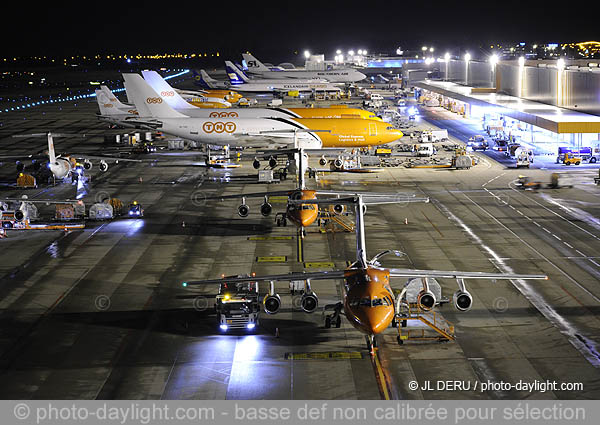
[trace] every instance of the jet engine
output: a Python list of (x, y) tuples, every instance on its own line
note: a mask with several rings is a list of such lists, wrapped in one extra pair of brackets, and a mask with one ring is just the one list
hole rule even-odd
[(338, 214), (341, 214), (345, 212), (346, 210), (346, 209), (345, 205), (341, 204), (335, 204), (333, 207), (333, 211)]
[(323, 166), (327, 165), (327, 160), (324, 155), (319, 159), (319, 163), (322, 167)]
[(281, 300), (279, 295), (275, 293), (276, 294), (267, 294), (263, 300), (263, 307), (264, 311), (268, 314), (276, 314), (279, 310), (281, 306)]
[(341, 157), (337, 157), (333, 162), (333, 166), (334, 164), (335, 169), (339, 170), (343, 168), (343, 161)]
[(436, 304), (436, 298), (434, 294), (429, 290), (427, 290), (423, 289), (418, 295), (417, 300), (418, 305), (424, 310), (431, 310)]
[(238, 208), (238, 215), (243, 218), (247, 217), (249, 214), (249, 206), (244, 203), (242, 203)]
[(258, 170), (260, 167), (260, 162), (259, 160), (255, 158), (253, 162), (253, 168)]
[(272, 169), (273, 168), (277, 166), (277, 159), (275, 157), (271, 156), (269, 159), (269, 165)]
[(270, 203), (269, 203), (265, 200), (263, 204), (261, 205), (260, 210), (261, 214), (266, 217), (269, 216), (272, 211), (272, 207)]
[(105, 172), (108, 170), (108, 165), (106, 161), (102, 160), (99, 163), (99, 167), (100, 171)]
[(92, 162), (86, 159), (83, 164), (83, 168), (87, 171), (91, 170), (93, 166)]
[(16, 210), (14, 214), (15, 219), (17, 222), (21, 222), (24, 220), (25, 216), (24, 212), (20, 210)]
[(456, 309), (462, 312), (468, 311), (472, 308), (473, 300), (471, 294), (465, 290), (464, 291), (459, 289), (453, 295), (453, 303)]
[(302, 296), (301, 301), (301, 307), (303, 311), (307, 313), (311, 313), (315, 311), (317, 309), (318, 305), (318, 299), (317, 295), (313, 292), (309, 292), (311, 293), (306, 293)]

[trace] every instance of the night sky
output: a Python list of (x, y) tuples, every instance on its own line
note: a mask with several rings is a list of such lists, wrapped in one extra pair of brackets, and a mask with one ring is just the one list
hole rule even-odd
[[(47, 2), (42, 8), (31, 2), (11, 2), (3, 5), (2, 56), (26, 56), (41, 55), (68, 56), (77, 54), (112, 53), (204, 52), (219, 51), (222, 57), (236, 55), (247, 49), (266, 61), (279, 62), (294, 59), (294, 52), (302, 53), (305, 49), (331, 57), (337, 49), (364, 48), (372, 52), (394, 52), (398, 46), (408, 49), (430, 44), (441, 50), (476, 47), (494, 42), (564, 42), (600, 40), (600, 25), (594, 21), (597, 11), (592, 2), (563, 2), (558, 7), (549, 1), (481, 1), (477, 2), (459, 1), (430, 2), (421, 0), (341, 1), (209, 1), (205, 0), (164, 2), (154, 6), (152, 2), (97, 0), (93, 2)], [(585, 6), (575, 9), (576, 4)]]

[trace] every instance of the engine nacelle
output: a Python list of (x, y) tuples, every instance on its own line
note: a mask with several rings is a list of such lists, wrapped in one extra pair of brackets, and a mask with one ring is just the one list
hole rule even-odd
[(259, 160), (255, 158), (253, 162), (253, 168), (258, 170), (260, 167), (260, 162)]
[(14, 214), (15, 219), (17, 222), (21, 222), (24, 220), (25, 216), (24, 212), (20, 210), (16, 210)]
[(311, 313), (315, 311), (318, 307), (318, 299), (317, 295), (313, 292), (309, 292), (311, 293), (306, 293), (302, 296), (301, 301), (301, 307), (303, 311), (307, 313)]
[(418, 305), (424, 310), (431, 310), (436, 304), (436, 298), (434, 294), (430, 291), (423, 290), (418, 294), (417, 301)]
[(463, 291), (459, 289), (453, 295), (453, 303), (456, 309), (462, 312), (468, 311), (472, 308), (473, 300), (471, 295), (468, 291)]
[(326, 160), (325, 156), (323, 156), (319, 159), (319, 163), (322, 167), (323, 166), (327, 165), (327, 158)]
[(99, 167), (100, 171), (105, 172), (108, 170), (108, 165), (106, 161), (102, 160), (99, 163)]
[(276, 167), (277, 163), (277, 159), (275, 157), (271, 156), (269, 159), (269, 166), (272, 168)]
[(92, 170), (93, 166), (92, 162), (88, 160), (84, 160), (83, 167), (86, 171)]
[(241, 204), (238, 208), (238, 215), (243, 218), (247, 217), (249, 214), (249, 206), (245, 204)]
[(274, 294), (270, 295), (268, 293), (263, 300), (263, 307), (264, 311), (268, 314), (276, 314), (279, 310), (281, 306), (281, 299), (279, 295), (278, 294)]
[(333, 164), (335, 168), (339, 170), (342, 169), (343, 165), (343, 160), (339, 157), (333, 161)]
[(346, 209), (345, 205), (341, 204), (335, 204), (333, 207), (333, 211), (338, 214), (341, 214), (345, 212), (346, 210)]
[(272, 207), (270, 203), (266, 202), (261, 205), (260, 210), (261, 214), (266, 217), (270, 215), (272, 211)]

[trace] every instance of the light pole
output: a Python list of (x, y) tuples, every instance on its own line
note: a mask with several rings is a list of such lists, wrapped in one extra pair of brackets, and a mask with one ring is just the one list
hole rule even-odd
[(470, 53), (467, 52), (464, 57), (465, 61), (465, 85), (468, 85), (468, 78), (469, 62), (471, 58), (471, 57)]

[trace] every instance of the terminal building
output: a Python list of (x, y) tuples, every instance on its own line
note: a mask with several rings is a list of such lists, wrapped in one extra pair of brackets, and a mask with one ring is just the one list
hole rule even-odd
[(576, 150), (590, 148), (593, 153), (600, 156), (600, 69), (597, 63), (576, 63), (568, 66), (562, 61), (527, 61), (522, 59), (497, 63), (447, 59), (428, 64), (403, 68), (403, 85), (416, 88), (416, 96), (426, 105), (443, 107), (467, 118), (481, 121), (482, 129), (492, 136), (501, 135), (507, 139), (529, 147), (539, 154), (556, 154), (559, 147), (567, 147)]

